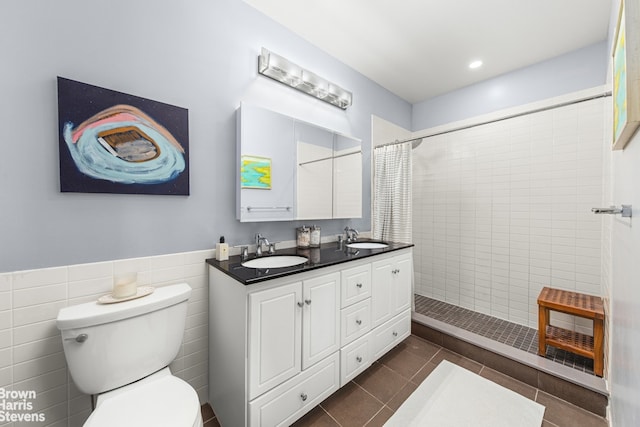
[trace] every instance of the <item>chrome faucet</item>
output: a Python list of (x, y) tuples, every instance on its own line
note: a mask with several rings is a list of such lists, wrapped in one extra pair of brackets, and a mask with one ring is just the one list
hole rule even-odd
[(262, 251), (262, 247), (263, 243), (265, 246), (270, 247), (270, 244), (266, 237), (262, 236), (259, 232), (255, 236), (256, 252), (256, 256), (262, 256), (263, 252)]
[(359, 232), (356, 230), (347, 226), (344, 230), (346, 235), (346, 239), (347, 243), (355, 242), (357, 239), (358, 234), (359, 236)]

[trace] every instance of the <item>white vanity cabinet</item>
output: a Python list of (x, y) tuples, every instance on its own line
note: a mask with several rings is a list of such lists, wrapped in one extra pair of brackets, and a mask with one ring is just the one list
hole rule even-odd
[[(214, 266), (209, 266), (209, 400), (222, 427), (289, 425), (367, 368), (374, 361), (410, 334), (411, 273), (399, 274), (391, 271), (411, 267), (411, 249), (407, 248), (257, 283), (245, 285)], [(392, 311), (388, 320), (376, 326), (373, 321), (374, 306), (386, 307), (380, 299), (389, 299), (393, 294)], [(386, 280), (375, 276), (378, 263), (386, 273)], [(400, 295), (402, 288), (408, 295)], [(385, 292), (377, 291), (376, 285)]]

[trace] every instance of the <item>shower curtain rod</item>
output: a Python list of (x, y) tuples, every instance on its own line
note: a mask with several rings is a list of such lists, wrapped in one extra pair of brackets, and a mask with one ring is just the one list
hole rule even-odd
[[(505, 120), (524, 116), (557, 108), (575, 104), (595, 99), (604, 98), (612, 95), (611, 91), (607, 91), (600, 94), (590, 96), (556, 104), (509, 115), (499, 118), (457, 127), (443, 131), (424, 135), (403, 140), (396, 140), (393, 142), (379, 145), (374, 148), (376, 148), (406, 143), (410, 142), (421, 141), (425, 138), (442, 135), (479, 126), (493, 123)], [(418, 143), (413, 147), (414, 149), (421, 143)]]

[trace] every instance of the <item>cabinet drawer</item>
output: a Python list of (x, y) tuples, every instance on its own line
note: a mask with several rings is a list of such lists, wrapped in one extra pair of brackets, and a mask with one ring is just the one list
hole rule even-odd
[(293, 378), (261, 396), (249, 402), (249, 423), (250, 427), (269, 426), (288, 426), (317, 405), (339, 388), (339, 352), (337, 352), (312, 367), (302, 372)]
[(370, 298), (341, 310), (341, 347), (351, 342), (360, 337), (369, 331), (371, 327), (371, 309)]
[(410, 335), (411, 325), (411, 310), (406, 310), (406, 311), (393, 318), (372, 331), (373, 353), (373, 358), (375, 361), (403, 340)]
[(340, 353), (341, 361), (341, 367), (340, 386), (342, 387), (370, 366), (372, 362), (371, 354), (372, 354), (371, 348), (372, 344), (371, 333), (365, 335), (341, 349)]
[(343, 270), (342, 272), (341, 287), (341, 307), (343, 308), (370, 297), (371, 293), (371, 264), (365, 264), (365, 265)]

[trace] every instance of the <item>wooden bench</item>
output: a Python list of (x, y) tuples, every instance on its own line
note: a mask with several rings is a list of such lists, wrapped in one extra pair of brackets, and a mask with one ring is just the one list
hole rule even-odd
[[(546, 346), (551, 345), (558, 348), (593, 359), (594, 363), (594, 374), (603, 377), (604, 359), (603, 349), (604, 325), (604, 311), (603, 302), (600, 297), (568, 291), (544, 287), (540, 293), (537, 301), (539, 308), (539, 326), (538, 330), (539, 340), (538, 354), (544, 357), (546, 353)], [(550, 325), (550, 310), (569, 314), (593, 320), (593, 336), (587, 335)]]

